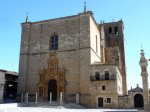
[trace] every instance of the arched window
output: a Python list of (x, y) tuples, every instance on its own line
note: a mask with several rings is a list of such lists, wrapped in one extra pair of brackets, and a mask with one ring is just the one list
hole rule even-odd
[(53, 34), (50, 38), (50, 50), (58, 50), (58, 35), (57, 34)]
[(112, 33), (112, 29), (113, 28), (109, 27), (109, 33)]

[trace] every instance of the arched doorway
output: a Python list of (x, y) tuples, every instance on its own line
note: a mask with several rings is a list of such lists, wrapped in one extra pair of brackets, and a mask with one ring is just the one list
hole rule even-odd
[(50, 99), (50, 91), (52, 94), (52, 101), (57, 101), (57, 81), (53, 79), (49, 81), (48, 84), (48, 102)]
[(143, 96), (140, 94), (136, 94), (134, 97), (134, 107), (139, 108), (143, 108)]

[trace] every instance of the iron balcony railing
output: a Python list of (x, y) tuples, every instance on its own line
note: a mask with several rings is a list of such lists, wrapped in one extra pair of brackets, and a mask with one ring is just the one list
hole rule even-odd
[(100, 77), (96, 76), (90, 76), (90, 80), (93, 81), (97, 81), (110, 80), (116, 80), (116, 75), (108, 75), (110, 76), (103, 75), (98, 76)]

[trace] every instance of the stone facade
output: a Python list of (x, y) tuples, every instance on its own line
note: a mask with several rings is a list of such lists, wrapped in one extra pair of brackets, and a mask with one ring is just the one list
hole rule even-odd
[[(92, 102), (95, 103), (92, 105), (96, 105), (96, 107), (114, 108), (118, 108), (118, 95), (122, 95), (123, 93), (122, 87), (121, 82), (122, 84), (122, 79), (121, 75), (116, 66), (108, 64), (98, 64), (96, 65), (92, 65), (91, 74), (91, 87), (90, 87), (92, 99), (94, 99), (96, 100)], [(95, 72), (100, 73), (100, 75), (99, 80), (95, 79), (98, 77), (95, 77)], [(102, 103), (104, 104), (100, 106), (99, 103), (101, 102), (97, 101), (100, 99), (98, 98), (102, 98), (104, 102)], [(108, 79), (106, 78), (105, 74), (108, 73), (109, 71), (109, 75)], [(111, 98), (111, 102), (107, 101), (108, 98)]]
[[(124, 96), (120, 96), (118, 97), (118, 101), (119, 103), (118, 108), (143, 108), (144, 106), (144, 100), (143, 89), (138, 86), (138, 85), (137, 83), (137, 87), (133, 89), (131, 86), (131, 88), (128, 92), (128, 95)], [(150, 95), (149, 98), (150, 100)], [(149, 92), (150, 94), (150, 91)]]
[[(49, 101), (49, 91), (56, 94), (54, 99), (58, 101), (59, 99), (59, 93), (63, 92), (64, 101), (76, 102), (76, 94), (79, 94), (79, 103), (85, 105), (89, 107), (99, 107), (114, 108), (118, 108), (118, 95), (126, 95), (126, 80), (125, 61), (123, 29), (123, 24), (122, 20), (117, 22), (105, 23), (97, 24), (95, 20), (91, 11), (87, 11), (89, 12), (80, 13), (77, 15), (47, 20), (36, 22), (30, 22), (22, 23), (22, 31), (21, 42), (20, 55), (19, 74), (18, 95), (24, 93), (34, 94), (37, 92), (41, 95), (40, 85), (43, 85), (44, 92), (42, 97), (40, 96), (38, 97), (39, 101)], [(58, 37), (57, 49), (51, 49), (54, 47), (51, 42), (51, 37)], [(49, 60), (54, 60), (50, 55), (55, 54), (56, 61), (49, 63)], [(59, 80), (61, 73), (63, 77), (63, 81)], [(48, 77), (42, 80), (41, 81), (41, 76)], [(56, 88), (51, 86), (52, 82), (53, 82)], [(50, 69), (49, 66), (56, 69)], [(58, 88), (62, 87), (63, 89)], [(51, 80), (55, 80), (54, 82)]]

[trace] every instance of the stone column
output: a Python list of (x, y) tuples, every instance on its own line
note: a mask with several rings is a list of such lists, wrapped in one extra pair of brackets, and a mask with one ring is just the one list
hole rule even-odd
[(63, 92), (60, 92), (60, 107), (62, 104), (62, 96)]
[(26, 103), (28, 103), (28, 93), (26, 93)]
[(34, 102), (38, 103), (37, 102), (38, 93), (36, 91), (36, 101)]
[(76, 103), (79, 104), (79, 93), (76, 93)]
[(21, 95), (21, 103), (23, 103), (24, 96), (23, 92)]
[(149, 102), (149, 96), (148, 85), (148, 81), (147, 77), (142, 77), (143, 86), (143, 90), (144, 102), (144, 110), (149, 110), (149, 105), (150, 107)]
[(50, 96), (50, 100), (49, 98), (50, 105), (52, 102), (52, 92), (50, 92), (49, 94)]
[(149, 102), (149, 94), (148, 79), (148, 72), (147, 71), (148, 61), (145, 57), (144, 54), (144, 50), (141, 50), (141, 54), (140, 52), (141, 56), (140, 61), (139, 63), (141, 67), (141, 73), (143, 85), (143, 90), (144, 104), (144, 109), (145, 111), (149, 110), (149, 105), (150, 107)]

